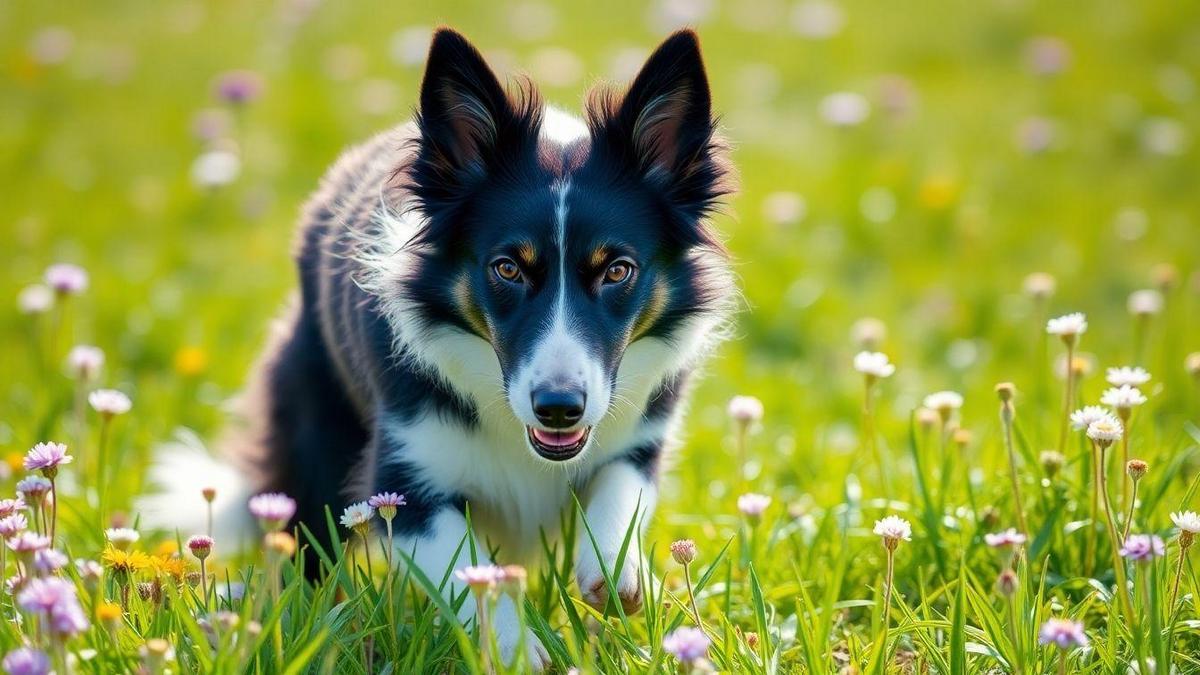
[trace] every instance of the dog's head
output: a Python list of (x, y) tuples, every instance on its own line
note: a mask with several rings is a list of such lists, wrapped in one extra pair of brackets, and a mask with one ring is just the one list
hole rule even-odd
[[(419, 137), (411, 160), (399, 174), (425, 221), (408, 248), (415, 262), (401, 284), (405, 303), (423, 327), (445, 328), (486, 341), (495, 355), (501, 381), (494, 383), (525, 430), (530, 449), (549, 461), (570, 461), (588, 446), (590, 432), (625, 393), (617, 379), (622, 359), (632, 344), (653, 339), (687, 353), (698, 334), (712, 329), (729, 299), (731, 289), (723, 248), (706, 224), (707, 217), (730, 187), (724, 147), (716, 135), (707, 78), (694, 32), (676, 32), (653, 53), (626, 92), (597, 91), (588, 99), (586, 123), (542, 105), (533, 86), (525, 83), (517, 96), (507, 93), (476, 49), (460, 34), (442, 29), (433, 38), (420, 98)], [(680, 366), (681, 353), (641, 367), (658, 370), (658, 380)]]

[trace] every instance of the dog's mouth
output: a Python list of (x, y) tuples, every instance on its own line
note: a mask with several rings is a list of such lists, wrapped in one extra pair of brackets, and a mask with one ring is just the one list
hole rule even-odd
[(534, 450), (543, 458), (553, 461), (564, 461), (572, 458), (579, 454), (587, 444), (589, 438), (591, 427), (584, 427), (572, 430), (554, 430), (528, 426), (527, 433), (529, 441)]

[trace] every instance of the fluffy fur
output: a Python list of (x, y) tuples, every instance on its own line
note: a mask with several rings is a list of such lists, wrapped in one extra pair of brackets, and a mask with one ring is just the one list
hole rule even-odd
[[(726, 254), (706, 221), (731, 186), (724, 144), (718, 136), (698, 41), (689, 30), (672, 35), (658, 48), (626, 91), (603, 89), (590, 95), (584, 122), (545, 105), (528, 82), (509, 94), (465, 37), (444, 28), (433, 37), (416, 121), (383, 133), (343, 155), (304, 209), (296, 250), (301, 289), (257, 367), (241, 406), (247, 424), (224, 444), (243, 471), (224, 470), (193, 449), (167, 459), (188, 465), (156, 474), (171, 490), (145, 510), (179, 518), (165, 506), (197, 502), (198, 481), (213, 481), (236, 513), (251, 491), (280, 490), (299, 500), (298, 520), (323, 533), (325, 512), (383, 490), (406, 494), (394, 541), (435, 579), (466, 563), (461, 552), (469, 513), (476, 537), (502, 562), (528, 562), (537, 557), (542, 536), (557, 537), (562, 516), (578, 494), (597, 541), (576, 543), (577, 576), (584, 599), (602, 608), (608, 600), (600, 565), (614, 565), (627, 527), (636, 517), (643, 528), (656, 503), (656, 481), (664, 455), (671, 449), (690, 375), (718, 338), (734, 292)], [(641, 603), (637, 555), (629, 555), (617, 578), (618, 599), (632, 611)], [(496, 627), (509, 653), (520, 638), (512, 606), (501, 605)], [(537, 638), (527, 636), (529, 662), (540, 669), (548, 660)]]

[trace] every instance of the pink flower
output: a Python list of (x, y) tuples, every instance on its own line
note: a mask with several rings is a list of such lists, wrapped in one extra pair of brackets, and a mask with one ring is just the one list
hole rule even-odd
[(221, 75), (216, 84), (215, 91), (219, 98), (229, 103), (235, 104), (243, 104), (251, 102), (259, 96), (263, 88), (263, 80), (256, 72), (245, 70), (234, 70)]
[(699, 628), (682, 627), (665, 636), (663, 640), (663, 648), (681, 662), (690, 664), (705, 657), (710, 644), (709, 638)]
[(984, 539), (988, 546), (995, 548), (1013, 547), (1023, 545), (1027, 540), (1026, 535), (1018, 532), (1013, 528), (1002, 532), (985, 534)]
[(737, 502), (737, 507), (741, 513), (753, 522), (757, 521), (768, 507), (772, 501), (771, 497), (755, 493), (747, 493), (738, 497)]
[(0, 537), (8, 538), (27, 529), (28, 527), (28, 521), (25, 515), (21, 513), (13, 513), (0, 519)]
[(90, 381), (94, 379), (104, 364), (105, 358), (103, 351), (97, 347), (86, 345), (76, 345), (68, 354), (68, 367), (72, 375), (78, 379), (86, 381)]
[(478, 565), (476, 566), (468, 566), (455, 571), (455, 577), (462, 581), (475, 591), (490, 590), (504, 578), (504, 572), (502, 568), (495, 565)]
[(189, 538), (186, 543), (186, 546), (197, 559), (202, 560), (206, 559), (209, 555), (214, 545), (214, 539), (205, 535), (196, 535)]
[(0, 500), (0, 518), (6, 517), (26, 508), (26, 505), (20, 497), (13, 499), (4, 499)]
[(263, 529), (269, 532), (281, 530), (291, 519), (295, 513), (297, 507), (295, 500), (282, 493), (264, 493), (252, 497), (249, 501), (249, 510), (258, 520)]
[(1042, 625), (1039, 631), (1039, 643), (1043, 645), (1053, 644), (1064, 650), (1074, 647), (1086, 647), (1089, 643), (1082, 623), (1066, 619), (1050, 618)]
[(132, 404), (128, 396), (119, 391), (110, 389), (100, 389), (89, 393), (88, 402), (94, 410), (103, 416), (109, 418), (129, 412)]
[(676, 562), (682, 565), (686, 565), (692, 562), (695, 558), (697, 554), (697, 548), (695, 542), (690, 539), (684, 539), (673, 542), (670, 546), (671, 556)]
[(18, 534), (8, 539), (8, 545), (10, 549), (18, 553), (32, 553), (49, 547), (51, 543), (49, 537), (26, 531)]
[(397, 507), (406, 505), (405, 496), (394, 493), (385, 492), (374, 495), (368, 500), (368, 504), (372, 507), (378, 509), (385, 506), (390, 506)]
[(74, 295), (84, 292), (88, 286), (88, 275), (84, 269), (76, 265), (65, 263), (60, 263), (49, 266), (44, 275), (44, 283), (59, 295)]
[(1124, 558), (1140, 562), (1151, 562), (1155, 557), (1165, 556), (1165, 543), (1158, 535), (1129, 535), (1121, 547), (1119, 553)]
[(53, 477), (57, 472), (57, 468), (61, 465), (68, 464), (73, 461), (73, 457), (67, 453), (67, 446), (61, 443), (49, 442), (37, 443), (27, 454), (24, 459), (24, 468), (28, 471), (41, 471), (46, 477)]

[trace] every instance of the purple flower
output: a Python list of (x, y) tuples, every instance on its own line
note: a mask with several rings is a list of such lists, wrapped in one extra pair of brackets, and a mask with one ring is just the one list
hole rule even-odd
[(65, 263), (60, 263), (49, 266), (44, 274), (44, 283), (59, 295), (73, 295), (83, 293), (88, 288), (88, 274), (84, 269), (76, 265)]
[(51, 661), (47, 654), (39, 650), (27, 647), (22, 647), (9, 652), (4, 658), (2, 662), (3, 667), (9, 675), (49, 675), (51, 668)]
[(73, 595), (71, 600), (52, 608), (49, 614), (51, 628), (55, 633), (65, 637), (79, 634), (87, 630), (90, 624), (83, 610)]
[(1074, 647), (1086, 647), (1089, 643), (1082, 623), (1066, 619), (1050, 618), (1042, 625), (1039, 631), (1039, 643), (1043, 645), (1053, 644), (1064, 650)]
[(40, 470), (47, 478), (57, 473), (58, 466), (71, 463), (74, 458), (67, 453), (67, 446), (61, 443), (49, 442), (37, 443), (27, 454), (24, 459), (24, 468), (28, 471)]
[(663, 640), (663, 648), (684, 663), (692, 663), (705, 657), (710, 644), (709, 638), (700, 629), (688, 627), (682, 627), (665, 636)]
[(1140, 562), (1150, 562), (1156, 557), (1165, 556), (1165, 543), (1158, 535), (1130, 535), (1126, 539), (1119, 552), (1123, 558)]
[(46, 495), (52, 488), (50, 481), (43, 477), (39, 476), (28, 476), (15, 484), (16, 489), (23, 498), (26, 503), (34, 506), (38, 506), (42, 504)]
[(385, 506), (391, 506), (396, 507), (406, 505), (405, 496), (394, 493), (385, 492), (374, 495), (368, 500), (368, 504), (372, 507), (378, 509)]
[(264, 530), (269, 531), (277, 531), (282, 529), (296, 512), (296, 501), (283, 493), (264, 493), (252, 497), (249, 501), (249, 509), (254, 517), (258, 519)]
[(35, 551), (34, 566), (36, 570), (44, 575), (53, 574), (67, 565), (69, 559), (64, 554), (56, 550), (49, 548)]
[(6, 539), (28, 528), (28, 521), (25, 515), (21, 513), (14, 513), (0, 519), (0, 536)]
[(0, 499), (0, 518), (11, 515), (26, 508), (26, 505), (22, 498), (18, 497), (15, 499)]
[(73, 600), (75, 596), (75, 587), (68, 581), (59, 577), (50, 577), (45, 579), (38, 578), (30, 580), (18, 595), (17, 602), (21, 609), (30, 612), (48, 612), (57, 605), (67, 600)]
[(263, 88), (263, 80), (256, 72), (245, 70), (234, 70), (223, 74), (218, 79), (215, 90), (216, 94), (221, 100), (234, 104), (243, 104), (251, 102), (259, 96)]
[(26, 531), (22, 532), (8, 540), (8, 545), (11, 550), (20, 553), (32, 553), (49, 547), (51, 543), (49, 537)]

